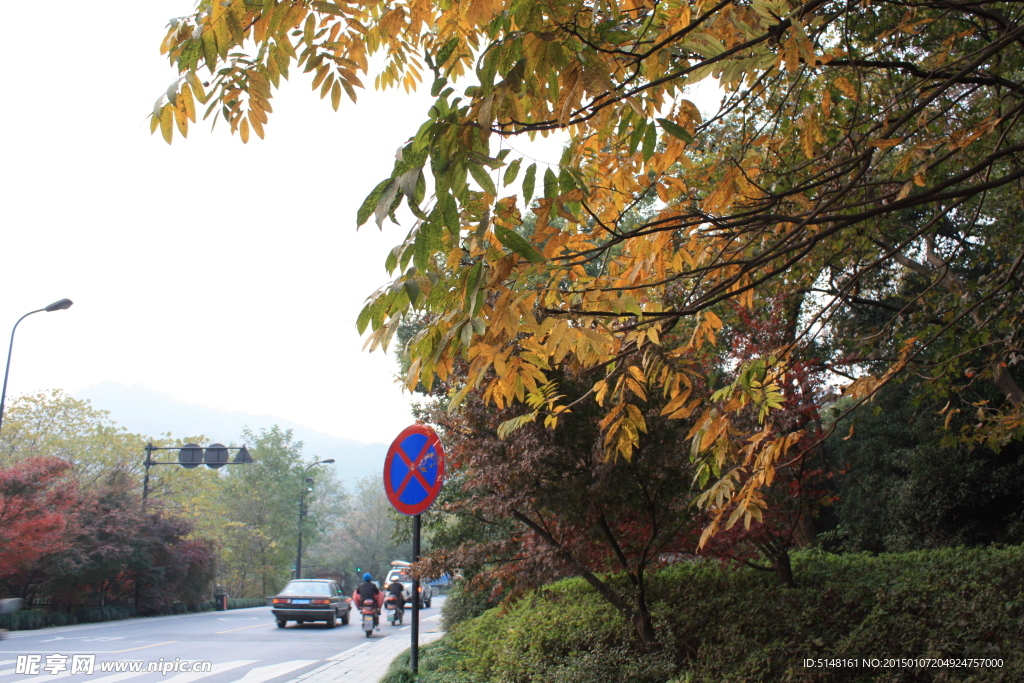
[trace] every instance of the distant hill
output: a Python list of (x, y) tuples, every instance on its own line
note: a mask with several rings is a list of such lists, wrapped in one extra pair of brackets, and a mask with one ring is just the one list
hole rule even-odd
[(303, 453), (309, 457), (316, 455), (323, 459), (333, 458), (338, 476), (350, 491), (356, 481), (365, 477), (381, 477), (387, 443), (364, 443), (319, 432), (309, 427), (278, 417), (241, 412), (220, 410), (182, 401), (139, 385), (129, 386), (113, 382), (104, 382), (73, 393), (76, 399), (88, 399), (95, 408), (109, 412), (112, 420), (131, 432), (156, 437), (169, 432), (176, 437), (203, 435), (214, 441), (238, 445), (241, 433), (246, 426), (256, 432), (277, 425), (283, 429), (292, 429), (295, 439), (304, 442)]

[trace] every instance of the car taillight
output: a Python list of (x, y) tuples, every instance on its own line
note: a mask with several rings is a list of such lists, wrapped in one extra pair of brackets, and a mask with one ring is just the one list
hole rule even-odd
[(330, 600), (328, 599), (313, 599), (311, 604), (330, 604)]
[(272, 600), (272, 604), (289, 604), (291, 600), (287, 599), (283, 599), (275, 598)]

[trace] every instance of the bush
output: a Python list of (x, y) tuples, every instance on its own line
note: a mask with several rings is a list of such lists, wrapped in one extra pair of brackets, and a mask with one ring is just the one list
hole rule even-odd
[(228, 597), (228, 609), (239, 609), (264, 606), (268, 603), (265, 598), (232, 598)]
[(79, 609), (74, 613), (79, 623), (86, 623), (103, 622), (134, 617), (136, 613), (133, 607), (119, 606), (104, 606), (100, 607), (91, 607)]
[(456, 583), (449, 591), (441, 608), (442, 624), (445, 631), (450, 631), (459, 623), (480, 615), (488, 609), (496, 606), (497, 602), (490, 598), (490, 587), (474, 590), (467, 579)]
[[(456, 626), (437, 647), (447, 652), (436, 664), (437, 681), (580, 683), (598, 680), (611, 683), (663, 683), (674, 679), (698, 682), (823, 680), (1007, 681), (1024, 679), (1024, 548), (953, 549), (886, 555), (830, 555), (819, 552), (797, 553), (793, 559), (798, 588), (779, 587), (770, 575), (747, 569), (726, 568), (709, 560), (673, 565), (650, 577), (660, 650), (652, 654), (641, 653), (627, 624), (580, 579), (562, 581)], [(804, 658), (866, 658), (945, 658), (968, 657), (1003, 659), (1003, 668), (911, 669), (858, 667), (844, 670), (804, 668)]]
[[(11, 630), (31, 630), (49, 627), (101, 622), (137, 617), (135, 609), (129, 606), (106, 605), (108, 606), (82, 607), (72, 614), (64, 612), (35, 609), (23, 610), (9, 615), (0, 615), (0, 628)], [(196, 604), (174, 603), (155, 615), (172, 615), (215, 610), (213, 600)], [(228, 598), (228, 609), (238, 609), (265, 606), (266, 600), (262, 598)]]
[(59, 612), (52, 612), (36, 609), (30, 609), (0, 616), (0, 628), (11, 630), (26, 630), (43, 628), (51, 626), (58, 626), (73, 625), (80, 622), (75, 615)]
[(394, 659), (385, 675), (378, 683), (476, 683), (476, 679), (469, 674), (455, 669), (455, 663), (462, 657), (443, 638), (419, 648), (418, 677), (411, 672), (411, 654), (408, 649)]

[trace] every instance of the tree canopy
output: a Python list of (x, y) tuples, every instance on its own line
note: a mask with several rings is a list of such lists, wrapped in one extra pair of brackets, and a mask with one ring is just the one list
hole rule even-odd
[[(395, 280), (371, 296), (357, 323), (373, 345), (387, 345), (406, 317), (420, 315), (426, 324), (410, 342), (409, 386), (451, 377), (457, 358), (470, 364), (452, 404), (475, 388), (500, 409), (522, 402), (526, 407), (501, 433), (535, 420), (553, 425), (583, 399), (600, 404), (605, 457), (632, 457), (648, 427), (641, 407), (661, 393), (666, 417), (695, 419), (687, 435), (697, 475), (708, 483), (699, 500), (710, 519), (702, 543), (720, 527), (761, 518), (777, 471), (801, 460), (822, 439), (776, 414), (799, 390), (795, 365), (811, 361), (844, 383), (853, 408), (895, 378), (916, 373), (945, 404), (944, 415), (977, 414), (957, 435), (999, 447), (1024, 430), (1024, 393), (1020, 388), (1023, 234), (1021, 203), (1024, 5), (984, 0), (705, 0), (479, 0), (465, 1), (200, 0), (194, 14), (172, 21), (162, 47), (182, 74), (155, 105), (151, 126), (169, 140), (197, 120), (200, 103), (247, 142), (252, 131), (262, 138), (274, 90), (293, 68), (312, 74), (312, 86), (337, 109), (344, 93), (354, 100), (375, 52), (383, 57), (374, 85), (410, 89), (427, 80), (436, 103), (398, 154), (392, 174), (374, 187), (358, 212), (357, 222), (395, 220), (403, 203), (415, 218), (385, 264)], [(691, 395), (701, 367), (698, 355), (771, 304), (788, 326), (776, 345), (739, 360), (708, 398)], [(512, 150), (517, 137), (566, 133), (565, 151), (557, 165), (530, 160)], [(718, 111), (701, 113), (687, 89), (710, 79), (723, 96)], [(566, 395), (552, 379), (561, 367), (590, 379), (585, 392)]]

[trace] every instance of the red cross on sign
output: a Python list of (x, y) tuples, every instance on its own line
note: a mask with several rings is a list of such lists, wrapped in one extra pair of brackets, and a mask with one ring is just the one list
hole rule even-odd
[(403, 430), (389, 447), (383, 471), (385, 491), (389, 501), (396, 510), (407, 515), (417, 515), (427, 510), (437, 497), (444, 480), (445, 455), (438, 436), (432, 428), (418, 423)]

